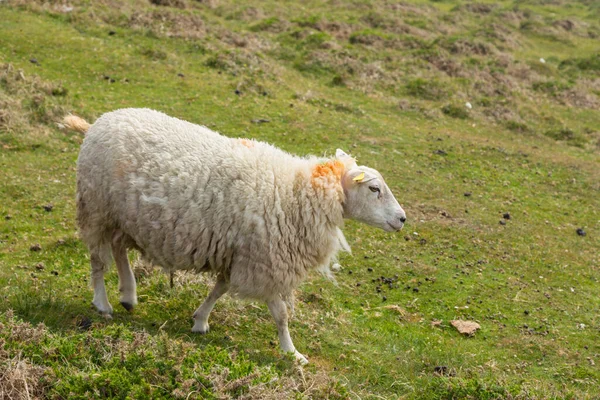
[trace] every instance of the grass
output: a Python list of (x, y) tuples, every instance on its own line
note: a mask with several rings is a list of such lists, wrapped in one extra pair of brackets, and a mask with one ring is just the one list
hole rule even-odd
[[(600, 246), (599, 189), (600, 118), (597, 60), (598, 11), (591, 2), (495, 2), (490, 6), (453, 0), (398, 3), (355, 1), (340, 6), (320, 2), (142, 1), (74, 1), (68, 13), (59, 3), (11, 1), (1, 4), (0, 83), (0, 290), (0, 397), (85, 398), (93, 397), (176, 398), (362, 398), (501, 399), (594, 398), (600, 385), (597, 293)], [(92, 121), (103, 113), (120, 107), (149, 107), (207, 126), (229, 136), (262, 139), (296, 154), (332, 154), (337, 146), (349, 151), (363, 163), (380, 170), (410, 218), (403, 233), (394, 236), (351, 221), (344, 227), (354, 255), (343, 255), (336, 286), (316, 275), (301, 287), (291, 330), (296, 345), (312, 362), (302, 371), (278, 353), (275, 329), (265, 305), (225, 298), (211, 316), (211, 333), (192, 336), (190, 315), (208, 292), (210, 278), (178, 274), (171, 289), (168, 276), (142, 265), (136, 270), (141, 304), (132, 314), (118, 308), (112, 321), (103, 320), (90, 306), (88, 254), (77, 236), (74, 212), (75, 163), (82, 137), (58, 130), (55, 122), (69, 110)], [(449, 323), (453, 319), (476, 320), (482, 327), (473, 337), (461, 337)], [(117, 278), (114, 269), (106, 276), (110, 299), (117, 305)]]

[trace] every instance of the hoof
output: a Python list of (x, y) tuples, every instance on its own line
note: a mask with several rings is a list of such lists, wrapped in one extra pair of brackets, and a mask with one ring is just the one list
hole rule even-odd
[(92, 302), (92, 304), (97, 311), (106, 318), (110, 318), (111, 317), (113, 313), (113, 308), (109, 305), (111, 304), (106, 305), (104, 304), (100, 305), (94, 302)]
[(309, 362), (307, 358), (297, 351), (296, 350), (294, 355), (297, 362), (301, 365), (307, 365)]
[(134, 305), (128, 302), (120, 302), (121, 305), (128, 311), (132, 311), (134, 307)]
[(209, 327), (208, 323), (203, 324), (201, 323), (196, 322), (193, 327), (192, 330), (193, 333), (205, 334), (209, 332)]

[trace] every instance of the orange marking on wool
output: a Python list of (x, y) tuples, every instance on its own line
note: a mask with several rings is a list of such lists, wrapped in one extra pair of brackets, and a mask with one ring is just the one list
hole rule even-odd
[(331, 160), (321, 164), (319, 164), (314, 167), (312, 171), (312, 177), (311, 179), (313, 186), (322, 186), (324, 182), (333, 180), (339, 182), (341, 179), (344, 169), (344, 165), (341, 161), (337, 160)]
[(252, 148), (254, 147), (254, 143), (250, 140), (246, 139), (239, 139), (240, 144), (248, 148)]

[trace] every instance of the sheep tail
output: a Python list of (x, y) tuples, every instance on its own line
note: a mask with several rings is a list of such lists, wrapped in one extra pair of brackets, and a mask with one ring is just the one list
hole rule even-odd
[(84, 134), (88, 131), (91, 125), (83, 119), (74, 115), (70, 114), (65, 116), (62, 122), (62, 126), (67, 129), (78, 132)]

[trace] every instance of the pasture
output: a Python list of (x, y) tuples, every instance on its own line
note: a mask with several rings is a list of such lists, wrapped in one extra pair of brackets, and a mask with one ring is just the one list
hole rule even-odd
[[(600, 394), (600, 8), (594, 0), (461, 1), (451, 0), (390, 2), (385, 0), (317, 1), (150, 0), (48, 1), (7, 0), (0, 3), (0, 398), (166, 398), (537, 399), (593, 399)], [(279, 352), (275, 325), (265, 304), (223, 297), (211, 315), (211, 331), (205, 335), (191, 334), (191, 315), (212, 285), (211, 277), (177, 273), (173, 278), (131, 256), (136, 275), (140, 305), (131, 313), (117, 306), (112, 320), (105, 319), (91, 307), (89, 254), (78, 238), (75, 214), (75, 167), (82, 136), (59, 129), (57, 122), (70, 111), (92, 122), (106, 111), (126, 107), (149, 107), (231, 136), (264, 140), (294, 154), (333, 155), (339, 147), (381, 172), (408, 216), (404, 229), (395, 235), (348, 220), (343, 230), (354, 253), (341, 255), (336, 285), (316, 273), (299, 288), (290, 330), (297, 348), (311, 363), (303, 369)], [(458, 319), (478, 322), (481, 328), (471, 336), (460, 335), (450, 322)], [(106, 276), (110, 302), (118, 306), (117, 275), (114, 266)]]

